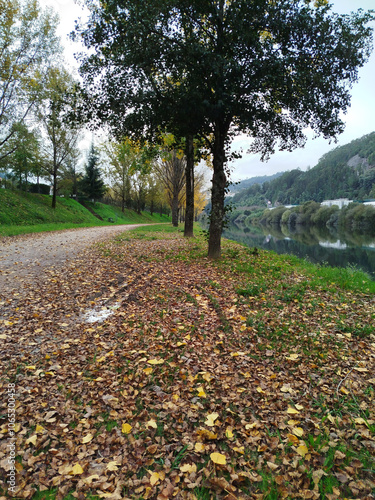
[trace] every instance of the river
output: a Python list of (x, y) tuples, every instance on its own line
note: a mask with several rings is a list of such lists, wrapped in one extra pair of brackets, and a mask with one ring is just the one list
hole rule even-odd
[(351, 266), (365, 271), (375, 281), (375, 232), (371, 235), (364, 233), (347, 232), (325, 228), (297, 226), (293, 231), (284, 226), (253, 226), (249, 227), (232, 223), (223, 233), (224, 237), (243, 243), (249, 247), (256, 247), (274, 251), (279, 254), (290, 254), (305, 258), (311, 262), (336, 267), (346, 267)]

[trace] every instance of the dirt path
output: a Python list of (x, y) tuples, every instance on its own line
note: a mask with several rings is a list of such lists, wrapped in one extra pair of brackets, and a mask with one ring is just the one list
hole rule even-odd
[(5, 298), (8, 293), (21, 291), (24, 283), (42, 282), (46, 269), (58, 268), (74, 258), (92, 243), (106, 239), (116, 234), (145, 225), (137, 224), (135, 225), (122, 225), (73, 229), (48, 233), (35, 233), (7, 239), (0, 242), (0, 297)]

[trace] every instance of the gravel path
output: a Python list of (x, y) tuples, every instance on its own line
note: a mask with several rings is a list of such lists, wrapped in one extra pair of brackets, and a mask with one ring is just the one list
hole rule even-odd
[(106, 239), (116, 234), (145, 225), (144, 223), (134, 225), (122, 225), (73, 229), (46, 233), (36, 233), (3, 239), (0, 243), (0, 297), (5, 298), (8, 293), (20, 291), (24, 283), (40, 282), (43, 278), (45, 271), (52, 268), (59, 268), (69, 261), (75, 258), (92, 243)]

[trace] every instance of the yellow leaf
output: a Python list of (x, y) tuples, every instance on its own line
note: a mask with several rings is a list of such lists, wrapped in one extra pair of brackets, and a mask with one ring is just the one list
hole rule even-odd
[(213, 426), (215, 425), (214, 421), (218, 418), (219, 414), (217, 413), (214, 413), (207, 415), (205, 423), (208, 426)]
[(296, 446), (299, 444), (299, 440), (298, 437), (297, 437), (293, 434), (287, 434), (288, 440), (291, 443)]
[(197, 434), (209, 440), (213, 440), (217, 439), (217, 434), (210, 431), (206, 429), (201, 429), (197, 431)]
[(199, 443), (199, 442), (195, 444), (195, 450), (196, 452), (200, 452), (204, 451), (205, 447), (203, 443)]
[(155, 485), (159, 480), (160, 478), (159, 473), (155, 472), (149, 471), (151, 474), (150, 481), (151, 485)]
[(151, 374), (153, 371), (154, 370), (150, 367), (146, 367), (148, 368), (143, 369), (143, 372), (147, 375)]
[(183, 472), (185, 472), (192, 473), (197, 471), (197, 467), (196, 464), (184, 464), (184, 465), (180, 467), (180, 471)]
[(228, 439), (233, 438), (233, 434), (232, 429), (231, 427), (227, 427), (226, 432), (225, 431), (226, 436)]
[(258, 393), (263, 393), (264, 395), (264, 392), (260, 386), (259, 385), (256, 389)]
[(40, 425), (38, 423), (35, 430), (36, 434), (41, 433), (43, 433), (45, 431), (44, 427), (43, 427)]
[(294, 408), (290, 407), (288, 407), (287, 412), (289, 414), (297, 414), (300, 412)]
[(245, 425), (245, 429), (248, 430), (256, 427), (257, 426), (257, 422), (252, 422), (254, 423), (248, 424)]
[(368, 423), (362, 418), (355, 418), (355, 423), (357, 424), (364, 425), (368, 425)]
[(132, 428), (132, 426), (127, 423), (123, 423), (125, 424), (122, 424), (122, 433), (125, 434), (129, 434)]
[(207, 397), (205, 392), (202, 386), (201, 386), (197, 388), (199, 398), (200, 397), (206, 398)]
[(187, 343), (185, 342), (177, 342), (176, 346), (179, 347), (187, 345)]
[(298, 424), (299, 423), (301, 422), (298, 420), (288, 420), (288, 425), (294, 426)]
[(36, 445), (37, 437), (36, 433), (35, 435), (34, 435), (26, 440), (26, 444), (30, 444), (30, 443), (34, 445)]
[(296, 409), (301, 410), (303, 410), (304, 407), (302, 405), (298, 404), (295, 405)]
[(34, 365), (29, 365), (25, 367), (26, 369), (31, 370), (35, 370), (36, 368), (36, 366)]
[(115, 471), (118, 470), (118, 465), (122, 465), (116, 461), (112, 461), (107, 464), (107, 470), (111, 471)]
[(302, 445), (297, 448), (297, 453), (303, 457), (308, 453), (308, 448), (304, 445)]
[(101, 377), (99, 377), (93, 380), (100, 382), (98, 381), (102, 381), (105, 380)]
[(298, 359), (299, 357), (299, 355), (297, 354), (291, 354), (291, 355), (286, 357), (286, 359), (290, 360), (294, 360), (293, 361)]
[(84, 472), (81, 466), (77, 462), (77, 465), (76, 463), (72, 469), (71, 474), (75, 475), (79, 475), (83, 473)]
[(302, 428), (298, 427), (294, 427), (296, 428), (293, 428), (291, 432), (295, 435), (299, 437), (303, 436), (304, 432)]
[(87, 434), (87, 435), (83, 437), (81, 442), (83, 443), (81, 444), (85, 444), (88, 443), (92, 440), (94, 436), (91, 434)]
[(157, 424), (155, 420), (153, 419), (152, 419), (148, 421), (146, 425), (147, 427), (151, 427), (156, 429), (157, 428)]
[(345, 387), (341, 387), (340, 389), (340, 393), (341, 392), (346, 395), (350, 394), (349, 393), (349, 392)]
[(224, 465), (226, 464), (226, 456), (222, 454), (215, 452), (213, 453), (211, 453), (210, 456), (211, 459), (215, 464)]
[(152, 365), (156, 365), (165, 363), (164, 362), (164, 360), (150, 359), (152, 360), (149, 360), (146, 362)]
[(234, 447), (233, 450), (241, 454), (244, 454), (244, 446), (240, 447)]

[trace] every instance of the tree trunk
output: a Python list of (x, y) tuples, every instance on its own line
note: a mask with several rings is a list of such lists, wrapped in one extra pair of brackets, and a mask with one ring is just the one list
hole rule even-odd
[(179, 208), (178, 196), (174, 195), (172, 201), (172, 224), (174, 227), (178, 227)]
[(54, 209), (56, 208), (57, 190), (57, 170), (58, 169), (54, 168), (53, 175), (53, 183), (52, 202), (52, 208)]
[(193, 231), (194, 217), (194, 151), (193, 136), (190, 135), (186, 137), (186, 167), (185, 171), (186, 185), (186, 209), (185, 216), (184, 237), (193, 237), (194, 235)]
[(224, 204), (226, 181), (226, 177), (224, 169), (225, 159), (225, 138), (226, 134), (224, 128), (216, 125), (215, 136), (213, 148), (213, 170), (211, 202), (212, 204), (210, 221), (208, 249), (208, 257), (212, 259), (218, 259), (221, 255), (221, 237), (225, 213), (224, 208)]

